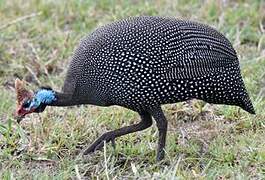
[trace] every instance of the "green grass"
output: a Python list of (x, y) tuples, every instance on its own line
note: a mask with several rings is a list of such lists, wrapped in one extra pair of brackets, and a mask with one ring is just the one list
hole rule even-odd
[[(127, 0), (123, 1), (117, 0), (86, 1), (78, 0), (61, 1), (33, 0), (24, 1), (20, 0), (0, 0), (0, 140), (0, 179), (84, 179), (88, 178), (97, 179), (161, 179), (260, 179), (265, 178), (265, 42), (265, 4), (263, 0), (233, 1), (202, 1), (193, 0), (189, 1), (181, 0), (175, 1), (165, 0), (149, 1)], [(91, 155), (83, 157), (80, 153), (102, 133), (114, 129), (137, 122), (140, 118), (135, 113), (120, 107), (108, 107), (84, 106), (68, 108), (48, 108), (40, 115), (35, 114), (29, 115), (19, 126), (14, 119), (13, 115), (15, 104), (14, 79), (18, 77), (27, 80), (29, 88), (36, 89), (39, 84), (51, 86), (55, 89), (59, 90), (63, 83), (66, 68), (73, 51), (80, 38), (102, 25), (126, 17), (139, 15), (152, 15), (169, 16), (203, 22), (215, 27), (225, 35), (233, 44), (239, 56), (243, 77), (257, 113), (255, 117), (235, 107), (205, 104), (199, 101), (169, 105), (163, 107), (169, 122), (169, 127), (166, 150), (166, 159), (160, 163), (155, 163), (155, 157), (158, 133), (155, 125), (145, 131), (132, 134), (117, 139), (117, 147), (114, 151), (109, 143), (105, 146), (103, 151), (99, 151)], [(33, 13), (41, 14), (21, 21), (13, 21)]]

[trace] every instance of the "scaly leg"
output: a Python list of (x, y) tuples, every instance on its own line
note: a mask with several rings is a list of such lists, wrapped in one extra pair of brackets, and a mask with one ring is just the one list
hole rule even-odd
[(139, 113), (141, 117), (141, 121), (137, 124), (132, 124), (134, 125), (124, 127), (116, 130), (105, 133), (98, 138), (89, 148), (85, 150), (83, 154), (86, 155), (102, 148), (104, 144), (104, 140), (107, 144), (107, 142), (112, 141), (113, 146), (114, 144), (114, 139), (121, 136), (131, 133), (143, 130), (151, 126), (152, 124), (152, 119), (150, 114), (146, 112), (142, 113)]
[(165, 145), (166, 141), (167, 127), (167, 121), (161, 108), (162, 107), (158, 107), (151, 110), (150, 109), (150, 113), (153, 117), (156, 122), (157, 128), (158, 126), (159, 136), (158, 144), (157, 155), (156, 160), (159, 161), (163, 159), (165, 154)]

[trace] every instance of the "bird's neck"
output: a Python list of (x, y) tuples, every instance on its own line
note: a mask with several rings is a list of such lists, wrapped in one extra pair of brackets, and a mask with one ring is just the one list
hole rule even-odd
[(73, 95), (68, 93), (60, 92), (55, 91), (51, 89), (41, 89), (36, 93), (35, 98), (37, 99), (38, 105), (41, 103), (48, 106), (71, 106), (85, 104), (91, 104), (101, 106), (108, 106), (113, 104), (108, 103), (105, 101), (99, 98), (96, 98), (92, 96), (89, 99), (90, 95), (86, 98), (84, 98), (76, 96), (73, 97)]
[(52, 103), (46, 105), (53, 106), (69, 106), (78, 105), (78, 103), (73, 99), (71, 94), (68, 94), (54, 91), (55, 93), (55, 98), (57, 98), (53, 101), (52, 102)]
[(41, 89), (35, 93), (35, 99), (34, 103), (39, 104), (41, 103), (50, 106), (68, 106), (77, 105), (78, 103), (73, 99), (71, 94), (64, 93), (53, 91), (55, 90), (49, 89)]

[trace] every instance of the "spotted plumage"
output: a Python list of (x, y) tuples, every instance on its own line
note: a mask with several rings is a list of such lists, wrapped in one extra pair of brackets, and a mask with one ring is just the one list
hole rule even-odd
[(169, 103), (174, 103), (194, 98), (201, 99), (211, 103), (236, 105), (241, 107), (251, 113), (255, 113), (246, 91), (240, 74), (239, 63), (236, 53), (231, 44), (223, 35), (208, 26), (193, 22), (178, 20), (171, 18), (147, 17), (137, 17), (120, 21), (101, 27), (83, 39), (74, 54), (73, 59), (70, 65), (65, 85), (65, 91), (74, 92), (74, 97), (78, 99), (84, 103), (88, 102), (100, 105), (120, 105), (136, 111), (140, 111), (151, 107)]
[[(30, 111), (23, 109), (23, 105), (19, 107), (20, 116), (32, 112), (42, 112), (47, 105), (56, 106), (65, 106), (83, 104), (92, 104), (102, 106), (119, 105), (138, 112), (141, 118), (140, 123), (105, 133), (90, 146), (83, 154), (87, 154), (103, 147), (103, 141), (111, 141), (120, 136), (145, 129), (152, 125), (152, 116), (156, 122), (159, 133), (157, 160), (161, 160), (164, 156), (164, 151), (167, 128), (167, 122), (160, 105), (179, 102), (191, 99), (200, 99), (210, 103), (236, 105), (253, 114), (255, 113), (241, 77), (239, 63), (236, 53), (231, 44), (224, 36), (211, 27), (198, 23), (171, 18), (149, 17), (133, 17), (106, 25), (97, 29), (82, 40), (74, 53), (67, 72), (66, 78), (62, 92), (56, 92), (51, 89), (40, 89), (34, 96), (17, 85), (17, 92), (24, 94), (29, 94), (25, 102), (37, 100), (43, 103), (36, 109)], [(18, 93), (18, 102), (22, 101), (23, 96)]]

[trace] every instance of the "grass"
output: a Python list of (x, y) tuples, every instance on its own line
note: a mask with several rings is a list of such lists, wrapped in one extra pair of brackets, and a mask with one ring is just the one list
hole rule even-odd
[[(233, 1), (186, 1), (182, 0), (172, 1), (168, 0), (146, 1), (128, 0), (74, 1), (16, 0), (0, 1), (0, 123), (0, 179), (138, 179), (265, 179), (265, 73), (265, 5), (263, 0)], [(114, 151), (108, 143), (103, 150), (85, 158), (79, 153), (104, 132), (137, 122), (139, 118), (135, 113), (120, 107), (111, 107), (107, 108), (92, 106), (85, 106), (66, 108), (48, 108), (40, 115), (36, 114), (30, 115), (19, 125), (14, 119), (15, 102), (14, 81), (16, 77), (25, 79), (31, 89), (36, 89), (39, 84), (45, 84), (59, 90), (63, 83), (66, 68), (73, 51), (80, 38), (102, 25), (125, 17), (139, 15), (149, 15), (170, 16), (203, 22), (215, 27), (224, 34), (233, 44), (239, 56), (243, 78), (255, 107), (257, 115), (253, 116), (235, 107), (205, 104), (200, 101), (193, 101), (163, 106), (169, 123), (169, 129), (166, 150), (166, 159), (160, 163), (155, 163), (155, 157), (158, 132), (154, 125), (147, 130), (122, 137), (117, 140), (117, 147)], [(25, 19), (21, 18), (32, 14), (33, 16)]]

